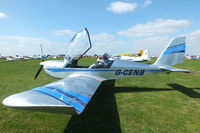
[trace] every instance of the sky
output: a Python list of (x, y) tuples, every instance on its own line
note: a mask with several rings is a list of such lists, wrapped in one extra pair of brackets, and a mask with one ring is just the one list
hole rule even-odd
[(107, 53), (114, 55), (137, 52), (141, 49), (148, 49), (151, 55), (156, 56), (160, 54), (171, 39), (181, 36), (186, 36), (186, 54), (200, 55), (200, 7), (199, 9), (200, 1), (198, 0), (118, 0), (55, 0), (0, 0), (0, 53), (3, 55), (30, 55), (41, 54), (40, 49), (40, 44), (43, 45), (44, 54), (66, 54), (69, 42), (75, 33), (86, 27), (90, 34), (93, 47), (88, 54), (102, 54)]

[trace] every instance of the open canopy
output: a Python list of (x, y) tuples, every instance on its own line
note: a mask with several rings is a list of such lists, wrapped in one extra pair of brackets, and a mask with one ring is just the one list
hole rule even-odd
[(88, 30), (85, 27), (84, 29), (77, 33), (72, 39), (69, 44), (68, 49), (66, 54), (65, 59), (68, 60), (69, 64), (72, 60), (79, 60), (83, 55), (87, 53), (88, 50), (92, 47), (89, 34)]

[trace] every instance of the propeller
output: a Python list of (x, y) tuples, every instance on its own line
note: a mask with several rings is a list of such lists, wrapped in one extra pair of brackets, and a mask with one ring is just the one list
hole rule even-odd
[(41, 64), (35, 76), (35, 81), (37, 77), (43, 68), (43, 64), (42, 66)]
[[(35, 81), (36, 79), (41, 71), (42, 71), (44, 64), (43, 66), (40, 62), (40, 66), (35, 76)], [(43, 51), (42, 44), (40, 44), (41, 50), (41, 59), (43, 63), (44, 61), (44, 57), (43, 59), (44, 55), (43, 57)]]

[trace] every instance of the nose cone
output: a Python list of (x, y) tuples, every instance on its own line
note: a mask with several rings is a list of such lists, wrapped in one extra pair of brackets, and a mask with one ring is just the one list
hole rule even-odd
[(40, 65), (44, 65), (46, 63), (42, 62), (41, 61)]

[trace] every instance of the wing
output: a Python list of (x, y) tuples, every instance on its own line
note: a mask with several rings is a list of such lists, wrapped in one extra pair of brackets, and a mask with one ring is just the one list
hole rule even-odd
[(38, 111), (50, 112), (63, 113), (78, 113), (78, 114), (82, 113), (84, 109), (92, 97), (99, 86), (103, 80), (99, 78), (97, 78), (77, 75), (72, 77), (71, 77), (60, 80), (46, 85), (23, 92), (12, 95), (3, 100), (3, 104), (6, 106), (15, 108), (28, 109)]

